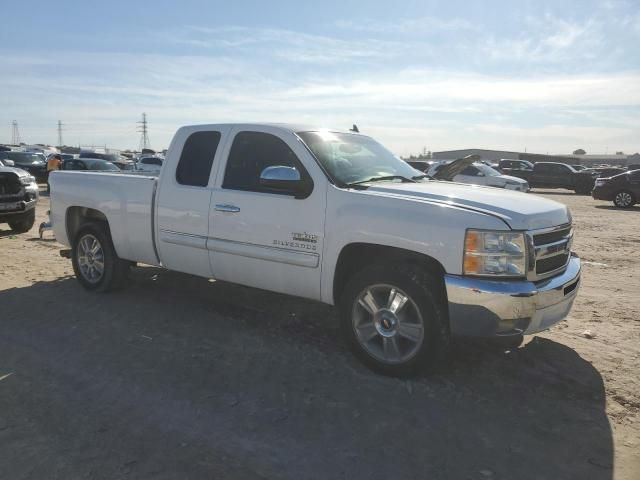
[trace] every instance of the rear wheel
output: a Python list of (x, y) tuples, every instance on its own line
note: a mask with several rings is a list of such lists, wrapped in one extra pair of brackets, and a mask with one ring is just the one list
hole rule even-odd
[(615, 194), (613, 202), (616, 207), (623, 208), (630, 208), (635, 204), (636, 200), (634, 196), (631, 192), (627, 191), (620, 191)]
[(8, 222), (11, 229), (16, 233), (25, 233), (29, 231), (33, 226), (35, 222), (35, 209), (33, 209), (24, 216), (23, 216), (21, 220), (12, 222)]
[(368, 267), (359, 272), (347, 283), (341, 304), (341, 317), (343, 333), (353, 352), (368, 366), (374, 370), (387, 375), (402, 376), (410, 375), (433, 365), (445, 355), (449, 342), (449, 329), (441, 282), (429, 272), (406, 264), (395, 265), (387, 264)]
[(88, 290), (100, 292), (106, 292), (116, 290), (123, 286), (128, 274), (130, 263), (119, 258), (115, 251), (107, 225), (100, 223), (89, 223), (80, 229), (76, 235), (72, 249), (72, 263), (76, 277), (83, 287)]

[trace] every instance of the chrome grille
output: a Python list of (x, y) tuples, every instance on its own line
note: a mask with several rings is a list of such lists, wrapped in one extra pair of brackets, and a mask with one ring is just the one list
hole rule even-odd
[(546, 229), (528, 232), (529, 242), (529, 247), (534, 252), (530, 257), (530, 262), (528, 268), (528, 278), (531, 280), (541, 280), (556, 275), (566, 268), (571, 256), (571, 248), (573, 237), (572, 225), (568, 224)]
[(12, 195), (19, 194), (22, 187), (18, 176), (12, 173), (0, 173), (0, 195)]

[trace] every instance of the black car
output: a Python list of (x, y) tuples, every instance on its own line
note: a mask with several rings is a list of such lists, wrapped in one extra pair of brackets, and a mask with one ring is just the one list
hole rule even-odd
[(579, 194), (589, 194), (593, 187), (597, 174), (584, 171), (577, 171), (567, 164), (554, 162), (538, 162), (533, 165), (533, 170), (511, 170), (507, 174), (527, 180), (531, 188), (560, 188), (572, 190)]
[(430, 168), (433, 163), (433, 162), (426, 161), (422, 160), (407, 160), (407, 163), (414, 168), (424, 173)]
[(608, 178), (601, 178), (597, 179), (592, 193), (593, 199), (613, 201), (615, 207), (624, 208), (630, 208), (640, 200), (640, 170), (634, 170)]
[(120, 172), (120, 169), (112, 163), (106, 160), (89, 158), (77, 158), (75, 159), (63, 161), (62, 170), (89, 171)]
[(19, 168), (27, 171), (39, 181), (46, 181), (47, 171), (45, 157), (41, 154), (28, 152), (12, 151), (0, 151), (0, 159), (5, 159), (12, 160), (16, 168)]
[(597, 176), (597, 178), (609, 178), (619, 174), (626, 173), (627, 169), (619, 167), (598, 167), (584, 170), (584, 172), (591, 173)]

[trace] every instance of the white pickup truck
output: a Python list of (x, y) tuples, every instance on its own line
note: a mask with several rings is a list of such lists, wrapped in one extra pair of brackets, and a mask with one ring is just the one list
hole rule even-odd
[(572, 226), (570, 212), (561, 204), (524, 193), (431, 180), (389, 152), (370, 137), (352, 132), (277, 124), (224, 124), (182, 127), (176, 132), (158, 178), (137, 175), (57, 171), (51, 175), (51, 217), (56, 238), (68, 247), (77, 279), (86, 289), (104, 292), (122, 286), (130, 266), (137, 262), (316, 300), (339, 307), (344, 336), (356, 354), (369, 366), (387, 374), (405, 375), (435, 362), (446, 350), (451, 334), (516, 338), (549, 328), (567, 315), (577, 294), (581, 268), (579, 258), (571, 252)]

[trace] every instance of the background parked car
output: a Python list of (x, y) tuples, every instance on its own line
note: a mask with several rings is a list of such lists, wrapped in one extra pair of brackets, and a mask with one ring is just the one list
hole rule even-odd
[(67, 160), (63, 162), (62, 169), (65, 170), (78, 170), (114, 172), (120, 172), (120, 169), (111, 162), (105, 160), (90, 158), (76, 158), (78, 159)]
[(163, 159), (158, 157), (141, 157), (136, 164), (136, 169), (142, 171), (159, 174), (163, 163)]
[(597, 168), (586, 169), (582, 172), (592, 173), (598, 178), (609, 178), (627, 172), (627, 169), (619, 167), (599, 167)]
[(511, 174), (528, 181), (531, 188), (560, 188), (572, 190), (579, 194), (589, 194), (593, 188), (597, 174), (584, 171), (579, 172), (573, 169), (570, 165), (557, 162), (536, 162), (531, 170), (511, 170)]
[(533, 163), (523, 160), (519, 160), (503, 159), (498, 162), (498, 170), (507, 175), (511, 175), (511, 171), (533, 171)]
[(426, 173), (429, 169), (434, 163), (433, 161), (417, 160), (411, 160), (407, 161), (407, 163), (414, 168), (424, 173)]
[(122, 159), (116, 161), (112, 161), (110, 162), (121, 170), (127, 171), (129, 172), (135, 170), (135, 162), (126, 158), (122, 158)]
[[(526, 192), (530, 189), (528, 183), (524, 180), (516, 177), (505, 175), (491, 167), (481, 162), (475, 162), (466, 166), (458, 173), (457, 173), (450, 179), (456, 182), (463, 183), (496, 187)], [(431, 167), (427, 173), (430, 177), (439, 178), (438, 173), (446, 165), (450, 165), (461, 160), (456, 160), (453, 162), (442, 162)], [(446, 180), (450, 178), (442, 178)]]
[(37, 153), (14, 151), (0, 151), (0, 159), (7, 159), (13, 161), (15, 167), (26, 171), (36, 178), (37, 181), (46, 181), (46, 163), (44, 155)]
[(594, 199), (613, 201), (615, 206), (621, 208), (630, 208), (640, 200), (640, 170), (634, 170), (608, 178), (600, 178), (596, 179), (592, 195)]
[(35, 221), (35, 211), (39, 195), (38, 187), (34, 177), (24, 170), (16, 168), (5, 166), (0, 162), (0, 223), (8, 223), (10, 228), (16, 233), (23, 233), (29, 231), (32, 227)]

